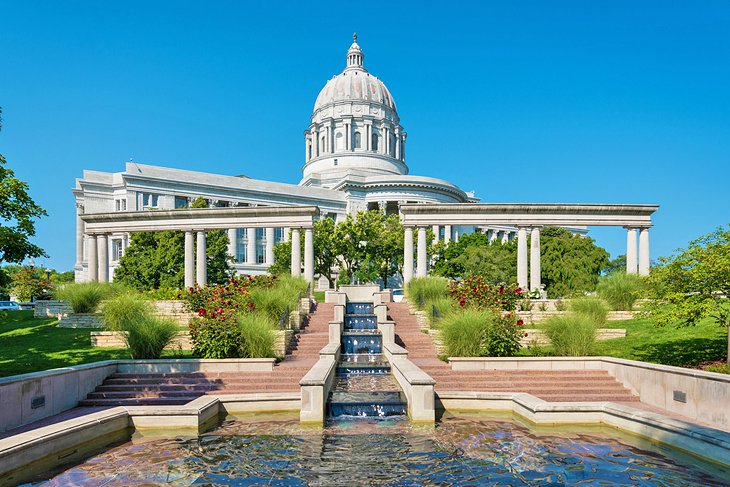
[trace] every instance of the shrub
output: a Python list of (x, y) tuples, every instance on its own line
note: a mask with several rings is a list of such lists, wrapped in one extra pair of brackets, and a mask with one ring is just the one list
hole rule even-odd
[(484, 344), (486, 355), (492, 357), (510, 357), (515, 355), (521, 348), (521, 339), (524, 333), (522, 330), (523, 320), (516, 320), (511, 314), (506, 316), (496, 313), (491, 315), (486, 331)]
[(438, 298), (434, 298), (427, 302), (425, 306), (425, 311), (430, 323), (431, 327), (439, 327), (439, 322), (448, 316), (453, 312), (453, 301), (448, 297), (440, 297)]
[(560, 299), (555, 301), (555, 307), (556, 311), (562, 312), (563, 311), (567, 311), (569, 306), (567, 302), (564, 300)]
[(208, 359), (238, 358), (242, 347), (242, 336), (240, 328), (235, 320), (228, 319), (224, 320), (202, 319), (194, 320), (190, 325), (190, 335), (193, 348), (193, 354), (198, 357)]
[(597, 326), (603, 326), (606, 322), (609, 309), (606, 303), (602, 299), (594, 297), (583, 297), (571, 301), (570, 305), (570, 309), (573, 313), (587, 317)]
[(96, 311), (98, 306), (102, 300), (107, 299), (125, 290), (123, 286), (113, 283), (86, 282), (84, 283), (72, 283), (64, 286), (56, 291), (56, 297), (69, 303), (75, 313), (92, 313)]
[(176, 322), (170, 319), (153, 316), (148, 316), (142, 319), (132, 320), (124, 324), (125, 340), (133, 359), (159, 359), (164, 349), (173, 340), (178, 332), (178, 327)]
[(490, 309), (512, 311), (516, 309), (518, 301), (524, 297), (522, 289), (516, 285), (494, 285), (487, 282), (486, 279), (480, 276), (472, 276), (463, 280), (451, 282), (449, 289), (449, 294), (462, 308), (469, 307), (487, 310)]
[(545, 332), (548, 337), (551, 341), (557, 355), (562, 356), (584, 356), (589, 355), (596, 341), (596, 334), (597, 328), (595, 323), (589, 316), (576, 313), (572, 313), (566, 316), (558, 316), (550, 318), (546, 323)]
[(448, 355), (454, 357), (472, 357), (485, 356), (486, 352), (482, 346), (489, 313), (485, 311), (470, 309), (466, 309), (459, 312), (453, 313), (442, 320), (441, 324), (442, 336)]
[(267, 316), (257, 312), (240, 316), (238, 321), (241, 337), (240, 356), (244, 358), (275, 358), (275, 345), (276, 337), (274, 333), (274, 322), (270, 321)]
[(404, 293), (409, 302), (420, 309), (424, 308), (426, 302), (439, 298), (447, 296), (449, 292), (449, 285), (447, 279), (440, 277), (424, 277), (412, 279), (407, 285)]
[(606, 301), (613, 310), (628, 311), (632, 309), (636, 300), (640, 297), (643, 285), (643, 281), (641, 277), (636, 274), (628, 274), (624, 272), (615, 272), (600, 279), (597, 287), (597, 291), (600, 297)]
[(107, 329), (113, 331), (123, 331), (128, 323), (143, 320), (152, 316), (153, 312), (151, 304), (137, 295), (130, 293), (122, 293), (104, 302), (102, 308), (103, 320)]

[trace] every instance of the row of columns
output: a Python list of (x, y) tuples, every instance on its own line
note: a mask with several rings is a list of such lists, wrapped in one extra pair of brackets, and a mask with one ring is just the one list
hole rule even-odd
[[(203, 286), (207, 285), (207, 235), (205, 229), (196, 231), (185, 231), (184, 240), (184, 287)], [(88, 281), (109, 282), (109, 261), (108, 232), (98, 234), (89, 234), (87, 240), (87, 259)], [(303, 276), (308, 282), (312, 282), (314, 278), (314, 257), (312, 228), (305, 228), (304, 268)], [(295, 227), (292, 231), (292, 276), (302, 275), (302, 269), (300, 239), (300, 229)], [(267, 263), (273, 263), (274, 228), (266, 228), (266, 235), (267, 240), (266, 255)], [(248, 228), (249, 241), (247, 247), (247, 255), (255, 255), (255, 228)], [(231, 232), (236, 233), (234, 229), (229, 231), (229, 243), (231, 239)]]
[[(246, 237), (246, 253), (245, 262), (249, 264), (257, 263), (256, 253), (257, 251), (257, 245), (256, 228), (249, 227), (245, 229)], [(274, 254), (273, 250), (275, 243), (275, 230), (272, 226), (265, 228), (264, 243), (265, 241), (264, 265), (270, 265), (274, 263)], [(228, 230), (228, 252), (235, 260), (237, 256), (237, 229), (233, 228)], [(284, 228), (284, 233), (287, 237), (289, 228)]]
[[(360, 132), (360, 149), (367, 151), (391, 156), (399, 160), (404, 160), (406, 134), (401, 132), (399, 126), (391, 127), (385, 125), (374, 129), (372, 122), (366, 122), (361, 126), (355, 126), (352, 119), (344, 119), (344, 148), (338, 150), (335, 146), (335, 126), (330, 122), (321, 126), (313, 126), (305, 137), (305, 161), (327, 154), (332, 154), (342, 150), (350, 152), (356, 150), (355, 143), (355, 132)], [(377, 148), (373, 143), (373, 133), (378, 136)]]
[[(627, 231), (626, 271), (629, 274), (638, 274), (642, 276), (649, 276), (650, 266), (649, 235), (649, 228), (626, 227)], [(639, 234), (638, 245), (638, 260), (637, 257), (637, 230)]]
[(518, 286), (523, 289), (528, 289), (528, 283), (530, 291), (540, 290), (541, 286), (541, 265), (540, 242), (540, 227), (532, 227), (529, 232), (530, 238), (529, 267), (529, 283), (528, 280), (528, 251), (527, 247), (528, 227), (518, 227), (517, 234), (518, 247), (517, 264), (517, 278)]

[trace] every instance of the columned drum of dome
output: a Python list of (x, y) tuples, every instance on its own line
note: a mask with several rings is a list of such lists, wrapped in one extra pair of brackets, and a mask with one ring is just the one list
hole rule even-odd
[(394, 99), (383, 82), (368, 72), (363, 65), (364, 54), (355, 40), (347, 52), (345, 69), (326, 83), (316, 99), (309, 129), (305, 131), (305, 162), (301, 184), (307, 186), (333, 187), (355, 169), (362, 176), (388, 175), (407, 175), (409, 170), (405, 162), (406, 133), (401, 125)]

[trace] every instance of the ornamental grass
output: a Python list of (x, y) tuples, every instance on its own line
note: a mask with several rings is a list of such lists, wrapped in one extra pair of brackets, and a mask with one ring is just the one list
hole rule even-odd
[(241, 343), (239, 352), (239, 356), (243, 358), (275, 358), (275, 348), (276, 336), (274, 332), (276, 325), (265, 315), (258, 312), (241, 315), (238, 320), (241, 338)]
[(55, 298), (68, 302), (75, 313), (92, 313), (96, 312), (99, 305), (102, 301), (118, 294), (127, 291), (123, 286), (117, 283), (103, 283), (91, 281), (91, 282), (67, 284), (55, 291)]
[(631, 311), (637, 299), (641, 296), (643, 288), (643, 280), (638, 274), (628, 274), (624, 272), (615, 272), (600, 279), (597, 288), (598, 295), (608, 303), (611, 309), (621, 311)]
[(440, 327), (440, 322), (454, 312), (454, 303), (452, 299), (448, 297), (436, 297), (438, 298), (433, 298), (425, 303), (425, 312), (432, 328), (436, 328)]
[(486, 355), (482, 345), (490, 312), (472, 309), (466, 309), (450, 315), (442, 320), (440, 325), (443, 341), (448, 355), (452, 357), (477, 357)]
[(584, 316), (592, 321), (593, 324), (598, 327), (606, 324), (609, 308), (605, 301), (597, 297), (582, 297), (571, 301), (570, 306), (570, 311), (574, 314)]
[(414, 278), (408, 283), (405, 289), (405, 295), (409, 302), (420, 309), (424, 308), (427, 302), (440, 298), (448, 296), (449, 292), (449, 286), (447, 278), (433, 276), (429, 277)]
[(571, 313), (564, 316), (556, 316), (549, 319), (546, 323), (545, 328), (545, 332), (555, 350), (555, 354), (559, 356), (586, 356), (591, 353), (596, 342), (597, 331), (597, 327), (593, 319), (588, 315), (576, 313)]

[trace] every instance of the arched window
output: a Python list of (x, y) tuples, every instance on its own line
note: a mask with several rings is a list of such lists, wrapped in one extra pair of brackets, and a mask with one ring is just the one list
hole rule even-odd
[(344, 148), (344, 141), (343, 134), (339, 131), (336, 135), (336, 149), (340, 151), (345, 149)]
[(362, 147), (361, 134), (358, 130), (354, 134), (354, 143), (353, 145), (355, 149), (359, 149)]
[(372, 150), (377, 152), (378, 150), (379, 137), (377, 133), (373, 131), (372, 136)]

